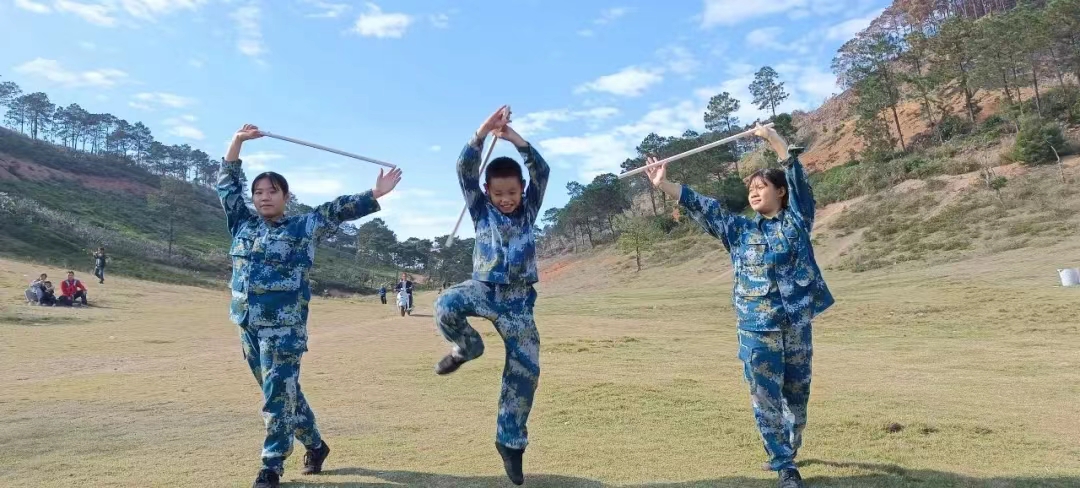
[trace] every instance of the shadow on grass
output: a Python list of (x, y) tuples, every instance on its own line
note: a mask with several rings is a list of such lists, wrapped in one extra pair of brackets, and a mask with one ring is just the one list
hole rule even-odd
[[(1080, 477), (1012, 477), (974, 478), (952, 473), (927, 470), (907, 469), (897, 465), (872, 463), (808, 460), (800, 463), (807, 487), (896, 488), (916, 486), (923, 488), (983, 487), (988, 488), (1063, 488), (1080, 486)], [(324, 471), (322, 476), (347, 475), (375, 478), (380, 481), (368, 482), (302, 481), (281, 483), (283, 487), (300, 488), (383, 488), (390, 486), (441, 488), (488, 487), (514, 487), (505, 476), (460, 476), (402, 471), (378, 471), (359, 468), (338, 468)], [(706, 480), (670, 483), (606, 484), (599, 481), (569, 476), (526, 473), (525, 486), (545, 488), (598, 488), (605, 487), (638, 488), (775, 488), (777, 479), (766, 474), (763, 479), (738, 476)], [(825, 466), (838, 469), (851, 469), (868, 472), (847, 476), (818, 476), (806, 467)]]

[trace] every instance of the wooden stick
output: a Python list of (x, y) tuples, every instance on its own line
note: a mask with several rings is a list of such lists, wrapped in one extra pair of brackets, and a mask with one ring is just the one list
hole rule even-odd
[(759, 128), (768, 128), (773, 126), (773, 123), (768, 123), (729, 137), (684, 152), (630, 171), (619, 174), (618, 178), (623, 178), (643, 172), (649, 168), (654, 167), (692, 155), (732, 141), (753, 135), (753, 132)]
[(259, 131), (261, 135), (286, 141), (326, 151), (348, 157), (380, 165), (391, 168), (397, 168), (393, 164), (342, 151), (317, 144), (312, 143), (264, 131)]

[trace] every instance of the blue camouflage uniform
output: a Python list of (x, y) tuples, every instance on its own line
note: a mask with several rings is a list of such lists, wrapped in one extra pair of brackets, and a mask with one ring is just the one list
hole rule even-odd
[(482, 338), (468, 322), (466, 317), (482, 317), (491, 321), (502, 337), (506, 348), (506, 362), (504, 367), (497, 422), (496, 442), (511, 448), (524, 450), (528, 443), (526, 423), (532, 406), (539, 375), (539, 336), (533, 317), (533, 310), (537, 296), (533, 284), (539, 281), (535, 256), (534, 224), (541, 206), (549, 175), (549, 166), (532, 145), (518, 148), (529, 174), (530, 180), (521, 204), (512, 214), (505, 215), (489, 201), (480, 186), (480, 154), (484, 140), (475, 137), (462, 150), (457, 165), (458, 176), (475, 229), (472, 279), (446, 289), (435, 302), (435, 323), (442, 336), (453, 345), (453, 355), (468, 361), (482, 356), (484, 349)]
[(835, 303), (815, 260), (811, 240), (815, 209), (815, 202), (804, 170), (798, 159), (799, 148), (791, 146), (789, 159), (785, 163), (789, 205), (773, 218), (765, 218), (759, 214), (749, 218), (731, 212), (714, 199), (702, 196), (684, 185), (679, 202), (691, 217), (711, 235), (719, 239), (730, 254), (734, 270), (733, 303), (738, 322), (739, 358), (743, 361), (745, 378), (749, 385), (755, 418), (773, 470), (795, 468), (794, 458), (802, 442), (802, 432), (805, 427), (811, 377), (812, 347), (812, 320)]
[(272, 469), (282, 476), (284, 460), (291, 454), (294, 436), (309, 449), (318, 449), (322, 442), (313, 413), (300, 389), (299, 376), (301, 357), (307, 350), (307, 329), (308, 305), (311, 298), (308, 275), (314, 261), (316, 243), (321, 236), (331, 232), (342, 223), (376, 212), (381, 208), (370, 191), (361, 194), (342, 196), (303, 215), (283, 217), (275, 222), (270, 222), (251, 212), (245, 203), (240, 182), (241, 161), (222, 161), (217, 189), (233, 239), (229, 253), (232, 263), (230, 320), (238, 325), (243, 354), (263, 391), (264, 403), (262, 410), (267, 432), (262, 452), (263, 469)]

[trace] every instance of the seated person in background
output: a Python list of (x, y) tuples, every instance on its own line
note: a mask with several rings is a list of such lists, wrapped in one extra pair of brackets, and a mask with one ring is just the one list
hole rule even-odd
[(39, 300), (38, 304), (44, 306), (55, 306), (57, 303), (57, 299), (55, 295), (55, 291), (51, 282), (52, 281), (44, 281), (41, 288), (42, 290), (42, 294)]
[(68, 306), (72, 305), (75, 301), (81, 299), (81, 305), (87, 305), (86, 288), (81, 281), (75, 278), (73, 271), (68, 271), (67, 279), (61, 283), (61, 294), (60, 301), (63, 305)]
[(47, 279), (47, 274), (42, 273), (39, 277), (31, 282), (28, 288), (25, 292), (25, 296), (28, 302), (29, 303), (40, 304), (44, 291), (44, 284)]

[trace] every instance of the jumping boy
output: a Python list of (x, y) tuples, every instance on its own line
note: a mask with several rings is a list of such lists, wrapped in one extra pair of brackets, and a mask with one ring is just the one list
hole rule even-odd
[[(435, 302), (435, 323), (443, 337), (453, 345), (452, 350), (435, 367), (436, 374), (445, 375), (453, 372), (466, 362), (480, 357), (484, 351), (482, 337), (468, 324), (467, 317), (482, 317), (491, 321), (504, 340), (506, 355), (497, 420), (496, 445), (508, 477), (516, 485), (523, 484), (522, 457), (528, 443), (526, 426), (539, 378), (539, 335), (532, 315), (537, 295), (533, 286), (538, 280), (533, 229), (542, 202), (549, 176), (549, 167), (537, 151), (508, 125), (509, 117), (505, 106), (487, 118), (461, 152), (457, 165), (458, 178), (475, 228), (474, 267), (472, 279), (448, 288)], [(531, 177), (527, 188), (518, 162), (508, 156), (491, 160), (486, 172), (485, 193), (480, 188), (480, 152), (489, 133), (513, 143), (523, 158)]]

